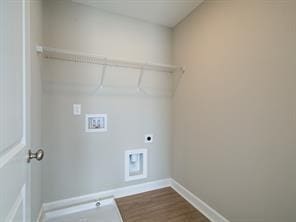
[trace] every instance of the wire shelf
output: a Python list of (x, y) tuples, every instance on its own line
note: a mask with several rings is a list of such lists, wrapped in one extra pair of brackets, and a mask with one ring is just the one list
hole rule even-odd
[(184, 73), (185, 72), (183, 67), (171, 65), (146, 62), (133, 61), (120, 59), (109, 58), (102, 56), (91, 54), (70, 51), (68, 50), (53, 48), (41, 46), (37, 46), (36, 49), (37, 53), (41, 55), (43, 58), (50, 59), (72, 62), (78, 63), (93, 64), (97, 64), (103, 66), (101, 76), (97, 84), (96, 90), (98, 91), (104, 87), (104, 83), (106, 72), (106, 67), (115, 67), (130, 68), (139, 70), (138, 78), (137, 83), (137, 92), (141, 92), (146, 94), (150, 94), (142, 88), (143, 75), (147, 70), (170, 74), (173, 78), (178, 80), (174, 82), (174, 84), (172, 91), (175, 91), (179, 80)]

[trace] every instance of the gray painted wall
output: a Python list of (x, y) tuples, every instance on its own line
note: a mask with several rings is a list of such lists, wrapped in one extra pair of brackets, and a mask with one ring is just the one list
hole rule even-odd
[[(96, 86), (102, 67), (94, 65), (87, 65), (56, 61), (43, 61), (43, 78), (44, 82), (43, 105), (43, 141), (46, 148), (43, 171), (43, 201), (47, 202), (91, 193), (137, 183), (170, 177), (170, 142), (171, 100), (166, 97), (154, 97), (140, 96), (133, 94), (127, 95), (117, 91), (107, 95), (94, 95), (93, 90)], [(44, 45), (55, 47), (125, 59), (149, 61), (163, 63), (171, 63), (171, 29), (107, 13), (68, 1), (44, 1), (44, 17), (43, 29)], [(124, 150), (139, 148), (148, 148), (148, 179), (132, 182), (124, 182)], [(84, 122), (85, 113), (108, 113), (108, 133), (85, 133)], [(133, 86), (139, 71), (112, 69), (107, 76), (106, 83), (120, 86)], [(82, 104), (82, 116), (72, 116), (72, 106), (75, 102)], [(150, 86), (159, 86), (164, 80), (151, 73), (153, 78), (144, 82), (149, 82)], [(155, 137), (154, 143), (150, 145), (144, 144), (144, 137), (145, 133), (153, 133)]]
[[(294, 97), (295, 91), (295, 23), (295, 3), (291, 1), (239, 1), (206, 1), (186, 19), (176, 27), (173, 34), (174, 58), (175, 63), (186, 66), (186, 73), (181, 81), (173, 102), (173, 116), (171, 116), (171, 100), (164, 97), (145, 97), (130, 95), (115, 91), (110, 95), (94, 95), (93, 90), (102, 68), (98, 66), (71, 64), (55, 61), (43, 61), (43, 71), (44, 91), (42, 96), (43, 106), (43, 144), (46, 149), (43, 171), (43, 201), (46, 202), (90, 193), (136, 183), (138, 182), (124, 182), (124, 150), (132, 148), (148, 148), (149, 160), (149, 177), (141, 182), (169, 177), (171, 168), (173, 178), (232, 221), (282, 221), (289, 222), (295, 219), (295, 152), (296, 106)], [(44, 45), (99, 54), (112, 57), (167, 63), (171, 63), (171, 30), (166, 28), (107, 13), (66, 1), (44, 1), (43, 35)], [(109, 118), (109, 132), (101, 134), (85, 134), (84, 129), (84, 117), (85, 113), (107, 113)], [(114, 70), (107, 83), (125, 86), (134, 84), (134, 71)], [(155, 133), (155, 143), (147, 146), (143, 142), (144, 133)], [(82, 116), (72, 116), (72, 103), (82, 103)], [(35, 136), (39, 139), (38, 133), (40, 108), (36, 107), (35, 123), (36, 127)], [(161, 85), (163, 80), (153, 76), (151, 84)], [(34, 209), (35, 215), (40, 204), (40, 199), (37, 194)], [(171, 120), (174, 120), (173, 137), (170, 137)], [(39, 181), (34, 181), (37, 192), (41, 192)], [(174, 145), (172, 154), (170, 150), (171, 138)], [(39, 87), (33, 90), (38, 94)], [(36, 95), (36, 101), (41, 99)]]
[(296, 23), (296, 1), (230, 1), (206, 1), (174, 29), (174, 61), (187, 67), (174, 99), (174, 118), (172, 173), (174, 178), (199, 197), (230, 220), (234, 222), (284, 221), (289, 222), (295, 221), (296, 153), (296, 99), (295, 76), (296, 64)]

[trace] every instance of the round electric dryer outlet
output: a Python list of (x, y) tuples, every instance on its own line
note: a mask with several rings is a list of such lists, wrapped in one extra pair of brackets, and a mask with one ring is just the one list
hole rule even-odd
[(145, 137), (145, 141), (143, 142), (148, 143), (152, 143), (153, 141), (153, 134), (146, 134)]

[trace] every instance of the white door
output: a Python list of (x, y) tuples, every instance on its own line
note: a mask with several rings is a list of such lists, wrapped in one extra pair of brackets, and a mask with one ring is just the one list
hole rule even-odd
[(27, 144), (29, 144), (28, 137), (28, 116), (26, 111), (28, 106), (28, 100), (26, 95), (28, 78), (27, 65), (28, 63), (26, 53), (27, 43), (27, 30), (28, 7), (24, 0), (0, 0), (0, 222), (30, 222), (30, 205), (29, 201), (30, 197), (29, 186), (29, 165), (26, 160), (28, 149)]

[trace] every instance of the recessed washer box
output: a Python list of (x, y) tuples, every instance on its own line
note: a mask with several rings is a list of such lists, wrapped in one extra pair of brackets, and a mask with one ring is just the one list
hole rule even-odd
[(126, 150), (125, 153), (125, 181), (130, 181), (135, 180), (142, 179), (147, 177), (147, 149), (135, 149), (133, 150)]
[(107, 130), (107, 114), (86, 114), (85, 119), (85, 131), (88, 132), (106, 132)]

